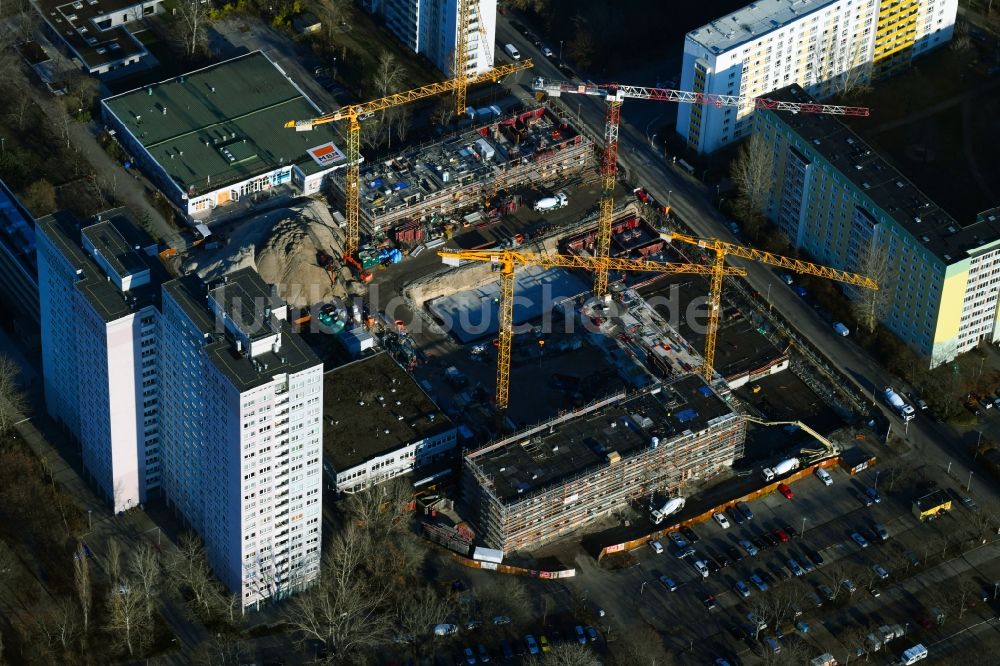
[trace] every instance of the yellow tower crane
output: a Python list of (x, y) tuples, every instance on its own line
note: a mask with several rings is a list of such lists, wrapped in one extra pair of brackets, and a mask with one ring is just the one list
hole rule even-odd
[(368, 102), (341, 107), (336, 111), (313, 119), (288, 121), (283, 127), (308, 132), (318, 125), (344, 120), (348, 121), (345, 186), (347, 233), (345, 255), (353, 257), (359, 248), (360, 188), (360, 121), (374, 113), (446, 92), (451, 92), (475, 84), (488, 81), (495, 82), (503, 77), (533, 67), (532, 60), (526, 60), (501, 66), (471, 78), (464, 76), (444, 82), (430, 84)]
[(466, 113), (468, 77), (469, 47), (469, 36), (472, 21), (476, 21), (480, 41), (488, 61), (493, 63), (493, 57), (486, 30), (483, 24), (478, 5), (478, 0), (458, 0), (458, 31), (456, 37), (456, 46), (454, 60), (454, 75), (456, 81), (464, 81), (455, 88), (456, 100), (456, 113), (460, 118)]
[(714, 256), (710, 274), (709, 317), (706, 335), (703, 372), (706, 382), (712, 382), (714, 367), (714, 358), (717, 330), (719, 320), (723, 277), (726, 271), (725, 264), (726, 254), (786, 269), (794, 272), (821, 277), (869, 289), (878, 290), (878, 284), (869, 277), (808, 262), (745, 246), (730, 243), (716, 239), (704, 239), (673, 232), (660, 233), (661, 238), (669, 242), (675, 241), (697, 246), (712, 252)]
[[(679, 262), (662, 262), (604, 257), (589, 257), (504, 250), (447, 250), (437, 252), (447, 264), (458, 265), (462, 260), (491, 263), (494, 271), (500, 272), (499, 333), (498, 356), (496, 382), (496, 404), (498, 409), (503, 410), (508, 406), (510, 361), (513, 331), (513, 309), (514, 273), (517, 266), (538, 266), (546, 268), (555, 267), (593, 271), (603, 270), (605, 274), (611, 270), (668, 274), (709, 274), (716, 270), (716, 266)], [(735, 268), (723, 268), (724, 275), (746, 276), (746, 270)]]

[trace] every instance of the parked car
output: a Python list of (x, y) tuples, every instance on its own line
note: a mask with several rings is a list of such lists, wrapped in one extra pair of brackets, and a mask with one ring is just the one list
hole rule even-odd
[(577, 625), (575, 628), (575, 632), (577, 643), (582, 645), (586, 645), (587, 641), (586, 634), (583, 626)]
[(481, 644), (477, 644), (477, 650), (480, 662), (487, 663), (491, 661), (491, 656), (485, 645)]
[(850, 493), (855, 496), (865, 507), (870, 507), (874, 504), (874, 500), (866, 494), (860, 492), (852, 488)]
[(833, 480), (831, 475), (824, 469), (820, 467), (817, 467), (814, 472), (814, 474), (824, 485), (829, 486), (833, 484)]
[(841, 586), (845, 588), (849, 593), (854, 593), (857, 589), (856, 585), (852, 580), (848, 578), (844, 578), (841, 582)]
[(875, 504), (881, 503), (881, 498), (879, 493), (877, 489), (873, 487), (866, 487), (866, 494)]
[(551, 652), (551, 647), (546, 636), (542, 635), (538, 637), (539, 646), (543, 653), (547, 653)]
[(687, 526), (685, 526), (680, 528), (680, 530), (689, 543), (696, 543), (701, 540), (700, 538), (693, 529)]
[(797, 577), (802, 576), (805, 572), (799, 564), (794, 558), (788, 558), (787, 565), (790, 571)]
[(888, 579), (889, 575), (886, 569), (879, 564), (875, 564), (872, 568), (875, 574), (882, 580)]
[(477, 659), (474, 650), (470, 647), (466, 647), (464, 650), (465, 663), (471, 665), (477, 664)]
[(873, 586), (873, 587), (869, 588), (869, 591), (873, 597), (878, 597), (882, 594), (879, 588)]
[(701, 560), (696, 560), (693, 565), (703, 578), (707, 578), (709, 575), (709, 570), (707, 565), (705, 561)]
[(775, 574), (779, 579), (784, 580), (791, 578), (791, 575), (788, 570), (784, 567), (775, 562), (768, 563), (769, 570)]
[(677, 583), (671, 578), (667, 576), (660, 576), (659, 580), (668, 591), (673, 592), (678, 589)]
[(718, 513), (713, 514), (713, 518), (718, 524), (722, 529), (730, 529), (730, 524), (728, 520), (724, 514), (720, 512), (716, 512)]
[(773, 535), (769, 533), (766, 533), (761, 536), (767, 544), (769, 548), (773, 548), (779, 545), (779, 540)]
[(752, 574), (750, 577), (751, 582), (757, 587), (759, 591), (763, 592), (768, 591), (769, 587), (762, 577), (756, 574)]
[(551, 58), (555, 57), (555, 55), (552, 50), (548, 47), (544, 45), (541, 49), (542, 54), (547, 58)]
[(513, 622), (510, 617), (505, 615), (495, 616), (492, 620), (493, 624), (497, 626), (509, 625)]
[(800, 535), (798, 531), (793, 527), (791, 525), (784, 522), (778, 522), (777, 525), (778, 528), (783, 531), (792, 539), (797, 539)]
[(755, 517), (753, 513), (746, 502), (738, 502), (736, 507), (747, 521), (751, 520)]
[(589, 626), (586, 628), (588, 637), (590, 642), (597, 642), (600, 637), (597, 631), (593, 626)]
[(711, 573), (719, 573), (722, 567), (715, 559), (707, 556), (705, 556), (703, 560)]
[(823, 557), (816, 551), (810, 548), (803, 547), (803, 551), (810, 560), (818, 567), (823, 565), (825, 561)]
[(820, 584), (817, 589), (827, 600), (832, 601), (834, 600), (836, 595), (832, 588), (824, 584)]
[(791, 500), (794, 496), (791, 488), (787, 484), (783, 483), (778, 483), (777, 489), (785, 498)]
[(967, 496), (963, 496), (960, 500), (960, 503), (966, 508), (970, 510), (976, 510), (978, 507), (975, 501), (971, 497)]
[(689, 546), (681, 550), (676, 553), (676, 558), (683, 559), (693, 556), (697, 553), (694, 548)]
[(537, 655), (541, 653), (541, 650), (534, 636), (529, 634), (524, 637), (525, 645), (527, 649), (529, 654), (533, 655)]
[(749, 588), (744, 581), (737, 581), (734, 586), (734, 590), (742, 597), (745, 598), (749, 597), (751, 593)]
[(743, 514), (734, 506), (727, 509), (729, 515), (733, 522), (734, 522), (738, 525), (742, 525), (745, 521)]
[(781, 280), (787, 285), (794, 285), (794, 278), (788, 273), (782, 273), (780, 276)]
[(653, 551), (657, 554), (661, 554), (665, 551), (660, 541), (657, 540), (650, 542), (650, 546)]
[(863, 536), (857, 532), (852, 532), (850, 535), (853, 540), (862, 548), (867, 548), (869, 544), (867, 540)]
[(743, 554), (734, 546), (728, 545), (725, 549), (726, 553), (734, 562), (738, 562), (744, 560)]
[(708, 610), (712, 610), (716, 608), (716, 601), (714, 595), (708, 594), (702, 598), (702, 602)]
[(745, 539), (741, 539), (739, 542), (740, 546), (741, 546), (745, 549), (749, 556), (753, 557), (757, 555), (759, 551), (755, 546)]
[(786, 543), (790, 541), (790, 537), (788, 533), (783, 529), (779, 528), (774, 530), (773, 535), (782, 543)]
[(677, 547), (682, 549), (688, 546), (687, 542), (683, 538), (679, 531), (671, 531), (668, 535), (671, 540)]
[(879, 538), (883, 542), (887, 541), (890, 535), (886, 527), (878, 523), (874, 523), (873, 527)]
[(766, 621), (760, 616), (753, 612), (748, 612), (746, 615), (747, 620), (759, 631), (766, 629), (768, 625)]

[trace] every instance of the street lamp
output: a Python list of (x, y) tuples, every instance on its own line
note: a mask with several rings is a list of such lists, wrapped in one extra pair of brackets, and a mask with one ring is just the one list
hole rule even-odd
[(807, 519), (808, 518), (804, 517), (802, 519), (802, 524), (801, 535), (804, 535), (805, 531), (805, 526)]
[(559, 45), (559, 65), (562, 66), (563, 64), (563, 40), (560, 40)]
[(650, 139), (650, 144), (652, 149), (655, 149), (655, 140), (657, 135), (655, 132)]
[(642, 595), (644, 591), (645, 586), (648, 584), (648, 581), (642, 581), (641, 587), (640, 590), (640, 595)]
[(970, 469), (967, 484), (966, 492), (969, 492), (971, 485), (971, 479), (973, 475), (974, 472)]
[(666, 204), (669, 208), (670, 205), (672, 190), (668, 190), (668, 192)]
[(88, 530), (92, 530), (92, 511), (93, 510), (89, 509), (87, 510), (88, 516)]
[(875, 479), (873, 488), (877, 491), (877, 485), (880, 473), (880, 470), (877, 470), (875, 475)]

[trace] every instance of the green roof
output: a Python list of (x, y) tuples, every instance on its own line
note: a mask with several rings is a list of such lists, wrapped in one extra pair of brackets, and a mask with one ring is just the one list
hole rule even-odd
[(195, 195), (270, 172), (287, 164), (295, 164), (307, 175), (342, 165), (347, 160), (339, 150), (321, 165), (306, 151), (332, 143), (343, 143), (333, 123), (318, 126), (309, 133), (283, 128), (284, 122), (317, 117), (319, 111), (262, 52), (257, 51), (172, 79), (105, 99), (103, 104), (152, 156), (166, 173), (186, 194)]

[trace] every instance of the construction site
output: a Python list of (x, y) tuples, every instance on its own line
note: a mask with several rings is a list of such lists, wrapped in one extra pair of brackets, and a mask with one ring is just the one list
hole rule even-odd
[[(557, 185), (560, 181), (593, 165), (593, 144), (570, 124), (569, 120), (548, 107), (539, 107), (506, 115), (496, 105), (476, 112), (473, 126), (432, 143), (409, 146), (397, 155), (381, 161), (364, 163), (360, 172), (360, 228), (373, 237), (388, 236), (403, 243), (421, 239), (442, 229), (447, 217), (459, 212), (479, 212), (485, 203), (484, 219), (494, 219), (515, 209), (521, 202), (512, 190), (528, 185)], [(346, 197), (343, 179), (334, 179), (335, 198), (342, 203)], [(423, 225), (428, 231), (412, 232)]]
[(729, 468), (742, 454), (746, 422), (720, 396), (696, 376), (690, 375), (646, 391), (615, 394), (581, 409), (501, 439), (464, 456), (463, 497), (483, 543), (508, 553), (533, 547), (579, 529), (631, 502), (675, 496), (687, 482), (709, 478)]

